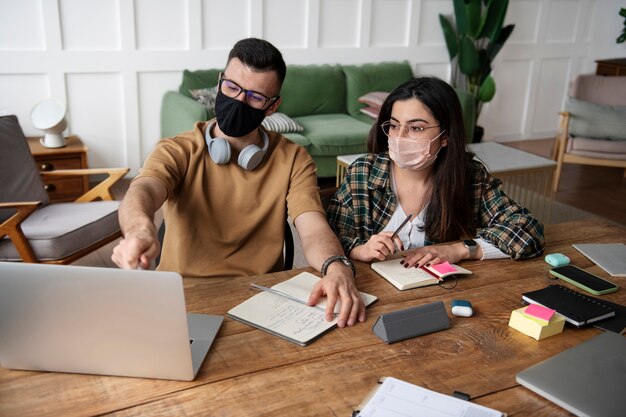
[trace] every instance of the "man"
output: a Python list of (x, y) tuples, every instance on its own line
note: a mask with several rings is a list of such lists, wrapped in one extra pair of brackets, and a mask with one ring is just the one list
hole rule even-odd
[(226, 68), (219, 78), (214, 120), (196, 123), (193, 130), (159, 142), (130, 186), (119, 210), (119, 219), (124, 238), (113, 250), (112, 260), (122, 268), (147, 268), (151, 260), (157, 256), (160, 248), (153, 219), (155, 211), (165, 202), (166, 230), (159, 269), (176, 271), (185, 276), (247, 276), (281, 270), (285, 221), (287, 214), (291, 215), (300, 237), (307, 262), (324, 276), (311, 292), (309, 303), (314, 305), (322, 295), (327, 297), (326, 319), (332, 321), (334, 305), (341, 300), (338, 327), (365, 321), (365, 308), (355, 284), (353, 266), (345, 256), (336, 237), (328, 225), (319, 199), (315, 164), (305, 150), (276, 133), (266, 131), (260, 126), (263, 119), (276, 111), (281, 101), (279, 94), (286, 72), (286, 66), (280, 52), (267, 41), (251, 38), (238, 41), (229, 54)]

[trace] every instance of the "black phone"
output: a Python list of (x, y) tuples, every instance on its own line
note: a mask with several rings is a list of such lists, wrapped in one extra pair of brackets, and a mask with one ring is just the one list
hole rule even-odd
[(594, 295), (601, 295), (617, 291), (618, 287), (619, 286), (598, 276), (572, 265), (564, 265), (566, 266), (555, 267), (550, 270), (550, 274), (570, 283)]

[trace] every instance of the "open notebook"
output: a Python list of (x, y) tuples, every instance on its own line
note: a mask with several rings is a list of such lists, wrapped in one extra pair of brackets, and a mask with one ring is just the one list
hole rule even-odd
[(187, 314), (181, 276), (177, 273), (118, 269), (0, 262), (0, 363), (4, 368), (181, 380), (193, 380), (210, 348), (223, 320), (223, 316), (211, 316), (203, 314)]

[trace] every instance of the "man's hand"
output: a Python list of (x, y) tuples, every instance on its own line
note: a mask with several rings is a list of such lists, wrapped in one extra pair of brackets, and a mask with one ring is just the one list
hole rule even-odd
[(339, 327), (350, 326), (354, 325), (357, 321), (364, 322), (366, 318), (365, 310), (365, 306), (357, 289), (350, 269), (341, 263), (335, 262), (328, 269), (327, 275), (322, 278), (314, 287), (309, 297), (308, 304), (313, 305), (317, 304), (322, 296), (327, 296), (325, 318), (328, 321), (332, 321), (335, 317), (334, 310), (337, 302), (341, 302), (341, 307), (337, 323)]
[(127, 235), (113, 250), (112, 261), (121, 268), (128, 269), (136, 269), (140, 267), (144, 269), (148, 269), (152, 260), (156, 258), (159, 254), (160, 246), (155, 230), (143, 230), (138, 232)]
[(395, 253), (396, 248), (403, 249), (402, 241), (397, 235), (392, 238), (393, 232), (381, 232), (370, 237), (370, 239), (365, 244), (354, 247), (350, 252), (349, 257), (353, 259), (365, 262), (369, 262), (375, 260), (383, 261), (389, 255)]

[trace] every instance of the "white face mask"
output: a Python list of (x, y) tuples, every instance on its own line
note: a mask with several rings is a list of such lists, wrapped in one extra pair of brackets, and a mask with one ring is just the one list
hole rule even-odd
[(388, 137), (389, 153), (390, 157), (400, 168), (405, 169), (418, 170), (426, 168), (433, 164), (437, 157), (438, 153), (442, 149), (442, 145), (434, 155), (430, 153), (430, 147), (431, 143), (438, 139), (446, 130), (442, 130), (442, 132), (430, 141), (426, 141), (417, 139), (413, 139), (405, 137)]

